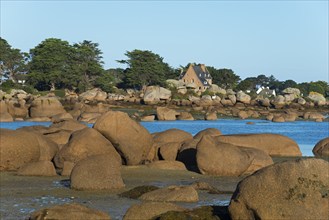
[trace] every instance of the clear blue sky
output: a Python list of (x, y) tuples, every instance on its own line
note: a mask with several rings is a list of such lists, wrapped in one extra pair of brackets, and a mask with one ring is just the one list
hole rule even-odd
[(167, 63), (174, 67), (192, 62), (201, 63), (218, 68), (230, 68), (243, 79), (250, 76), (256, 76), (260, 74), (273, 75), (280, 80), (292, 79), (298, 82), (307, 82), (321, 80), (328, 81), (328, 0), (321, 1), (170, 1), (13, 1), (1, 0), (1, 36), (9, 42), (14, 48), (18, 48), (25, 52), (39, 44), (43, 39), (54, 37), (73, 43), (89, 40), (98, 43), (103, 53), (104, 68), (126, 67), (115, 61), (127, 58), (123, 53), (136, 49), (149, 50), (162, 56)]

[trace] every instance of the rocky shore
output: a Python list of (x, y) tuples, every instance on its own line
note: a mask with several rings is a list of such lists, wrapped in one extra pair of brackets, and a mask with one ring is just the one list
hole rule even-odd
[[(274, 134), (223, 135), (219, 130), (212, 128), (205, 129), (193, 136), (189, 133), (177, 128), (151, 134), (127, 113), (119, 111), (107, 111), (95, 119), (94, 126), (90, 128), (74, 119), (59, 116), (68, 114), (60, 104), (49, 97), (51, 101), (35, 102), (50, 105), (54, 103), (62, 108), (54, 108), (63, 112), (48, 117), (47, 109), (31, 105), (37, 113), (50, 118), (54, 121), (49, 127), (37, 126), (23, 127), (16, 130), (0, 129), (1, 177), (1, 199), (8, 202), (1, 211), (2, 218), (14, 216), (7, 204), (12, 204), (12, 198), (19, 206), (23, 195), (32, 198), (41, 196), (49, 200), (46, 207), (38, 206), (25, 214), (31, 219), (81, 219), (81, 215), (93, 219), (121, 218), (126, 219), (189, 219), (193, 216), (197, 219), (287, 219), (295, 218), (302, 219), (328, 219), (329, 201), (329, 164), (326, 159), (329, 151), (328, 138), (322, 140), (315, 146), (313, 152), (320, 158), (310, 158), (285, 160), (286, 157), (301, 158), (301, 152), (296, 142), (286, 136)], [(121, 211), (108, 211), (105, 201), (114, 206)], [(218, 205), (209, 206), (209, 199), (215, 201), (227, 201)], [(49, 186), (57, 181), (60, 185), (59, 189)], [(117, 200), (124, 206), (124, 211), (115, 204)], [(21, 190), (35, 189), (30, 192), (21, 194)], [(61, 195), (62, 200), (51, 203)], [(53, 197), (49, 198), (48, 188)], [(98, 204), (93, 206), (93, 200)], [(37, 184), (38, 191), (33, 184)]]
[(310, 120), (320, 122), (328, 120), (329, 108), (329, 102), (320, 94), (316, 93), (312, 93), (303, 98), (298, 89), (292, 88), (288, 88), (283, 91), (285, 95), (279, 95), (275, 97), (268, 97), (265, 95), (259, 95), (252, 99), (251, 96), (241, 91), (237, 93), (231, 90), (224, 90), (215, 85), (209, 88), (208, 95), (203, 94), (199, 94), (189, 87), (187, 88), (172, 82), (172, 90), (156, 86), (150, 86), (141, 91), (128, 90), (123, 94), (116, 94), (108, 93), (96, 88), (83, 93), (79, 94), (66, 90), (65, 96), (61, 97), (57, 97), (54, 93), (50, 93), (44, 96), (27, 94), (24, 90), (13, 90), (8, 94), (4, 92), (0, 91), (0, 121), (7, 122), (17, 120), (40, 121), (55, 121), (60, 119), (71, 118), (84, 122), (93, 123), (104, 113), (111, 110), (118, 110), (127, 112), (133, 118), (138, 121), (171, 120), (216, 120), (219, 118), (237, 118), (241, 119), (254, 118), (267, 120), (275, 122), (289, 122), (297, 120)]

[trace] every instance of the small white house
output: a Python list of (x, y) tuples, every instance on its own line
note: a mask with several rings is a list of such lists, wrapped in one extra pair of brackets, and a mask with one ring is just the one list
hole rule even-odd
[(256, 92), (257, 95), (261, 94), (263, 95), (276, 96), (276, 94), (275, 90), (272, 90), (268, 88), (270, 87), (265, 87), (263, 86), (259, 88), (258, 89)]

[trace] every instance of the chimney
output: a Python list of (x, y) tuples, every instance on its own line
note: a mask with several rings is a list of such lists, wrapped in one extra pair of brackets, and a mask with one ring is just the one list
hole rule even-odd
[(203, 72), (206, 72), (206, 68), (205, 64), (200, 64), (200, 66)]

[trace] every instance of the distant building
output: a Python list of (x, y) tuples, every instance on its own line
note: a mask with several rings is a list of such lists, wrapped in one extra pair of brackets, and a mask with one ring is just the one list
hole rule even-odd
[(187, 70), (180, 75), (179, 80), (183, 82), (187, 87), (192, 87), (197, 88), (201, 91), (203, 92), (204, 91), (212, 85), (212, 78), (205, 65), (203, 64), (196, 65), (192, 64), (190, 64)]
[(261, 88), (260, 86), (256, 92), (257, 95), (264, 96), (264, 97), (267, 96), (276, 96), (276, 94), (275, 90), (268, 89), (270, 88), (268, 87), (265, 88), (263, 85)]

